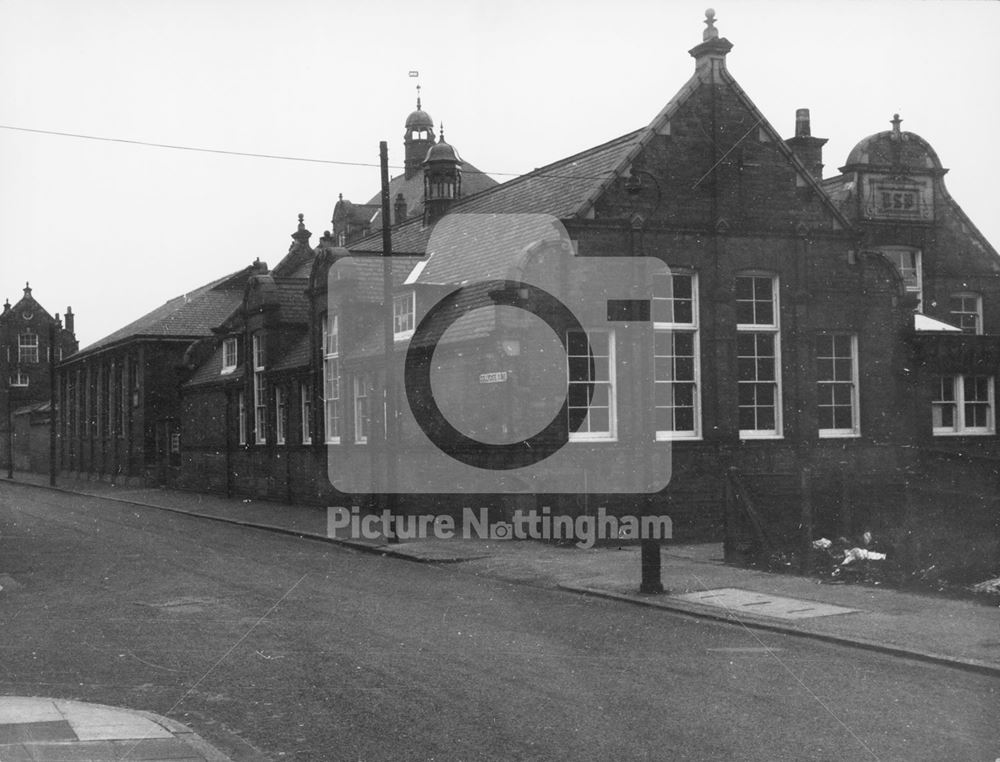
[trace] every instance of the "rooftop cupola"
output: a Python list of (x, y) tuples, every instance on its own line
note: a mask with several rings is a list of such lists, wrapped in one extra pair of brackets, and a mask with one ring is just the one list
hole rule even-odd
[(462, 162), (455, 148), (444, 140), (444, 130), (442, 125), (441, 136), (438, 142), (428, 150), (423, 164), (424, 170), (424, 217), (427, 224), (435, 221), (445, 214), (454, 201), (461, 197), (461, 170)]
[(814, 178), (822, 180), (822, 148), (828, 139), (812, 137), (810, 123), (810, 110), (805, 108), (796, 109), (795, 137), (785, 140), (786, 144)]
[(725, 68), (725, 57), (733, 46), (727, 39), (719, 37), (718, 31), (715, 27), (715, 10), (709, 7), (705, 12), (705, 22), (706, 28), (703, 33), (703, 42), (690, 50), (689, 54), (696, 59), (696, 71), (706, 77), (713, 82), (718, 81), (719, 72)]
[(942, 176), (947, 172), (934, 150), (926, 140), (914, 133), (901, 130), (902, 119), (896, 113), (890, 122), (892, 129), (873, 134), (860, 141), (851, 151), (841, 172), (850, 172), (928, 174)]
[(405, 151), (404, 170), (406, 179), (410, 179), (419, 173), (423, 161), (428, 151), (434, 144), (435, 138), (432, 119), (428, 113), (422, 110), (421, 101), (418, 90), (416, 109), (409, 114), (405, 123), (404, 146)]

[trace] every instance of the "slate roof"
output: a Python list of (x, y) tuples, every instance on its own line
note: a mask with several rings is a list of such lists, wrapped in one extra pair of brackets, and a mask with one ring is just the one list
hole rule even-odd
[[(638, 130), (596, 147), (538, 169), (470, 197), (466, 197), (456, 202), (450, 209), (455, 213), (506, 214), (548, 214), (560, 219), (576, 215), (588, 202), (591, 196), (604, 180), (611, 176), (634, 147), (643, 131)], [(424, 226), (421, 219), (413, 219), (393, 229), (393, 252), (411, 254), (424, 254), (433, 227)], [(381, 236), (369, 236), (349, 247), (352, 252), (381, 252)]]
[[(422, 218), (424, 209), (424, 176), (422, 171), (407, 179), (404, 174), (391, 179), (389, 185), (390, 205), (394, 206), (397, 194), (402, 193), (407, 203), (407, 218)], [(497, 181), (470, 163), (463, 160), (461, 168), (461, 192), (463, 200), (498, 185)], [(364, 205), (354, 207), (370, 211), (367, 217), (372, 232), (379, 231), (382, 227), (381, 204), (381, 191)]]
[[(334, 264), (334, 267), (343, 268), (344, 277), (355, 279), (353, 294), (362, 301), (373, 302), (381, 302), (383, 290), (383, 271), (384, 263), (382, 257), (363, 256), (353, 256)], [(392, 256), (392, 266), (393, 288), (397, 289), (402, 286), (421, 257), (403, 256)]]
[[(552, 215), (558, 219), (585, 218), (592, 213), (595, 204), (614, 182), (628, 172), (632, 162), (653, 138), (669, 127), (670, 120), (686, 100), (702, 86), (712, 86), (702, 78), (709, 75), (697, 70), (647, 126), (595, 147), (531, 172), (471, 197), (457, 201), (449, 210), (454, 213), (524, 214), (531, 213)], [(813, 188), (832, 217), (835, 226), (850, 228), (851, 224), (824, 192), (819, 182), (806, 168), (727, 70), (723, 68), (718, 72), (729, 88), (757, 120), (759, 127), (770, 135), (772, 141), (798, 173), (804, 184)], [(418, 254), (425, 252), (432, 228), (425, 227), (420, 219), (408, 221), (393, 230), (393, 251)], [(369, 236), (350, 247), (352, 251), (381, 251), (381, 237)]]
[(278, 371), (294, 369), (308, 366), (310, 361), (310, 349), (309, 334), (307, 330), (303, 330), (299, 336), (291, 341), (287, 351), (267, 370)]
[[(478, 309), (467, 313), (463, 320), (454, 324), (440, 339), (439, 345), (454, 344), (487, 336), (494, 330), (496, 323), (496, 311), (492, 309)], [(350, 351), (344, 353), (343, 358), (347, 361), (382, 355), (384, 351), (384, 330), (380, 321), (376, 320), (364, 327), (364, 333)], [(480, 303), (489, 286), (483, 283), (474, 283), (468, 288), (445, 295), (440, 301), (438, 308), (446, 311), (450, 308), (465, 311), (472, 303)], [(399, 354), (408, 350), (411, 341), (395, 341), (394, 352)]]
[(307, 282), (310, 276), (315, 259), (315, 252), (313, 252), (311, 256), (301, 261), (292, 271), (288, 273), (286, 277), (293, 279), (305, 279)]
[(298, 278), (274, 278), (278, 291), (278, 296), (281, 310), (280, 314), (282, 323), (308, 323), (310, 318), (309, 301), (305, 293), (308, 287), (308, 279)]
[(191, 339), (211, 336), (213, 328), (223, 323), (241, 305), (246, 277), (250, 273), (249, 268), (220, 278), (192, 291), (170, 300), (161, 306), (83, 349), (67, 359), (73, 361), (120, 342), (137, 338)]
[(233, 372), (223, 375), (221, 372), (223, 356), (223, 346), (221, 342), (209, 358), (200, 363), (190, 379), (182, 385), (186, 388), (194, 386), (223, 383), (233, 383), (242, 379), (245, 374), (244, 365), (240, 362)]
[(821, 186), (826, 194), (843, 215), (850, 219), (857, 218), (857, 185), (854, 174), (834, 176), (821, 181)]

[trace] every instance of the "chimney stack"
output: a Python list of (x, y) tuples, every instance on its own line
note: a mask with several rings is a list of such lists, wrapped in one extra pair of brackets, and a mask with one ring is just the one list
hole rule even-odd
[(394, 201), (393, 215), (394, 215), (393, 224), (401, 224), (407, 218), (407, 203), (403, 194), (398, 192)]
[(828, 139), (811, 137), (810, 113), (808, 108), (799, 108), (796, 112), (795, 136), (785, 141), (787, 145), (804, 165), (811, 175), (817, 180), (821, 180), (823, 167), (822, 158), (822, 148)]
[(74, 326), (74, 322), (75, 316), (72, 310), (71, 306), (68, 306), (64, 315), (65, 319), (65, 330), (71, 334), (75, 335)]

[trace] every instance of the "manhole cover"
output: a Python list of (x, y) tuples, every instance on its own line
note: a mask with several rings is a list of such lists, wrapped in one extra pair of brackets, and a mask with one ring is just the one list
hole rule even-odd
[(735, 613), (747, 613), (783, 619), (801, 619), (852, 613), (860, 610), (816, 602), (759, 593), (735, 588), (722, 588), (673, 596), (676, 599), (729, 610)]

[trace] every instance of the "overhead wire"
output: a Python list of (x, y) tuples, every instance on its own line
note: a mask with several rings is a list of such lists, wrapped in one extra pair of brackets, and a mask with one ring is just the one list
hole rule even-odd
[[(95, 135), (0, 124), (0, 129), (37, 134), (157, 148), (243, 157), (367, 168), (379, 168), (379, 163), (339, 160), (219, 149)], [(463, 169), (463, 173), (507, 177), (518, 177), (528, 174), (556, 179), (571, 179), (594, 180), (604, 179), (606, 175), (590, 175), (540, 172), (536, 170), (520, 173)], [(390, 164), (390, 170), (404, 170), (403, 166)]]

